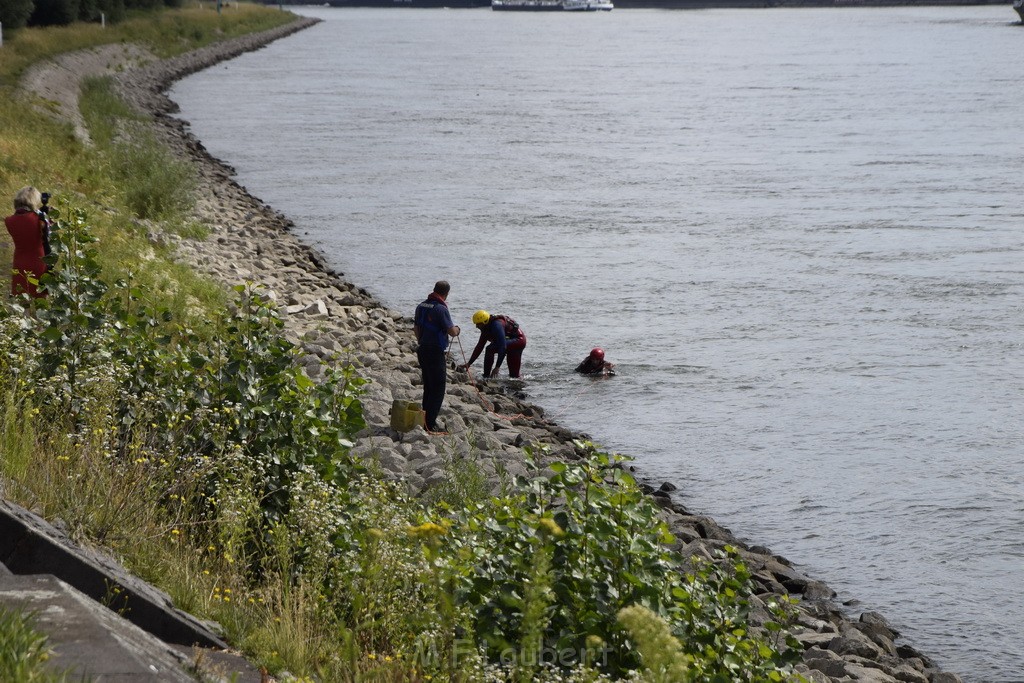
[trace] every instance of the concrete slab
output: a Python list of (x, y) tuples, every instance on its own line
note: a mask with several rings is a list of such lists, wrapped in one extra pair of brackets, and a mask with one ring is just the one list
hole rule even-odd
[(187, 670), (190, 665), (188, 658), (57, 578), (45, 575), (21, 576), (0, 575), (0, 605), (10, 609), (19, 609), (33, 614), (36, 630), (47, 635), (53, 656), (49, 663), (53, 670), (69, 672), (71, 680), (82, 679), (96, 682), (131, 681), (135, 683), (194, 683), (197, 679)]
[(241, 655), (233, 652), (198, 648), (187, 648), (183, 646), (171, 645), (171, 647), (186, 656), (200, 672), (202, 680), (221, 683), (270, 683), (276, 680), (263, 669), (256, 667)]
[(130, 621), (163, 641), (188, 646), (196, 645), (220, 650), (227, 649), (227, 644), (205, 624), (188, 613), (176, 609), (166, 594), (128, 572), (112, 558), (94, 550), (83, 548), (37, 515), (9, 501), (0, 499), (0, 562), (16, 575), (49, 574), (56, 576), (94, 600), (102, 603), (114, 586), (119, 588), (117, 609)]

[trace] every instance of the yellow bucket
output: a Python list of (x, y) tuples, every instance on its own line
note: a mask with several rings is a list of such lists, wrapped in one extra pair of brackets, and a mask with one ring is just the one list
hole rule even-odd
[(413, 402), (401, 400), (394, 400), (392, 405), (391, 414), (391, 427), (397, 431), (404, 432), (409, 430), (417, 426), (424, 426), (424, 414), (418, 402)]

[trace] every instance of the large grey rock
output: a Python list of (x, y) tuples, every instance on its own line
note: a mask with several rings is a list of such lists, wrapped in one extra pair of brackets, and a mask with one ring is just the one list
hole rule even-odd
[(933, 672), (930, 676), (930, 683), (963, 683), (961, 677), (955, 674), (948, 672)]
[(815, 601), (830, 600), (836, 596), (836, 592), (822, 582), (815, 580), (808, 580), (804, 585), (801, 594), (804, 601)]
[(875, 622), (858, 622), (851, 625), (852, 627), (864, 634), (887, 654), (891, 656), (896, 656), (897, 652), (896, 647), (893, 641), (895, 637), (894, 632), (881, 623)]
[(886, 637), (892, 640), (896, 638), (900, 635), (891, 625), (885, 617), (877, 612), (872, 611), (868, 611), (861, 614), (859, 618), (858, 623), (872, 626), (886, 631)]
[(795, 635), (796, 639), (803, 645), (805, 649), (817, 646), (823, 648), (827, 648), (831, 642), (836, 636), (834, 633), (802, 632)]
[(865, 635), (853, 628), (846, 628), (841, 635), (835, 637), (829, 645), (828, 649), (840, 655), (854, 655), (870, 659), (878, 659), (883, 651)]
[(904, 683), (929, 683), (928, 678), (925, 674), (917, 670), (910, 666), (903, 665), (896, 667), (893, 671), (893, 677)]
[(811, 683), (832, 683), (833, 679), (826, 674), (820, 671), (806, 667), (806, 665), (798, 665), (794, 669), (795, 672), (800, 674), (805, 679)]
[(853, 676), (858, 683), (897, 683), (896, 679), (879, 669), (867, 667), (856, 664), (847, 664), (847, 670), (848, 674)]
[(842, 657), (834, 652), (817, 648), (811, 648), (804, 653), (804, 661), (809, 668), (821, 672), (831, 678), (841, 678), (847, 675), (846, 664)]
[(405, 458), (393, 451), (382, 451), (376, 453), (375, 458), (376, 463), (384, 470), (391, 473), (400, 474), (405, 472), (407, 464)]

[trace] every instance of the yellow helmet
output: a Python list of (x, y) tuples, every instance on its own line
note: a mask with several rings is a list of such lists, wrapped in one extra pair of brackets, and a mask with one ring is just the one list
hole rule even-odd
[(483, 310), (478, 310), (473, 314), (472, 321), (474, 325), (486, 323), (490, 320), (490, 315), (487, 311)]

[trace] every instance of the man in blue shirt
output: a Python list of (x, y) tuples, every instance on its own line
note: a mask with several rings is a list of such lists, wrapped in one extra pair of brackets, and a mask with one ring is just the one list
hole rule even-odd
[(421, 369), (423, 385), (423, 393), (422, 406), (425, 413), (425, 426), (428, 432), (440, 432), (437, 420), (444, 398), (446, 386), (446, 351), (449, 341), (449, 336), (454, 337), (460, 335), (460, 328), (454, 325), (447, 307), (446, 299), (450, 290), (450, 284), (443, 280), (436, 283), (432, 292), (416, 309), (414, 319), (414, 331), (418, 342), (417, 355)]

